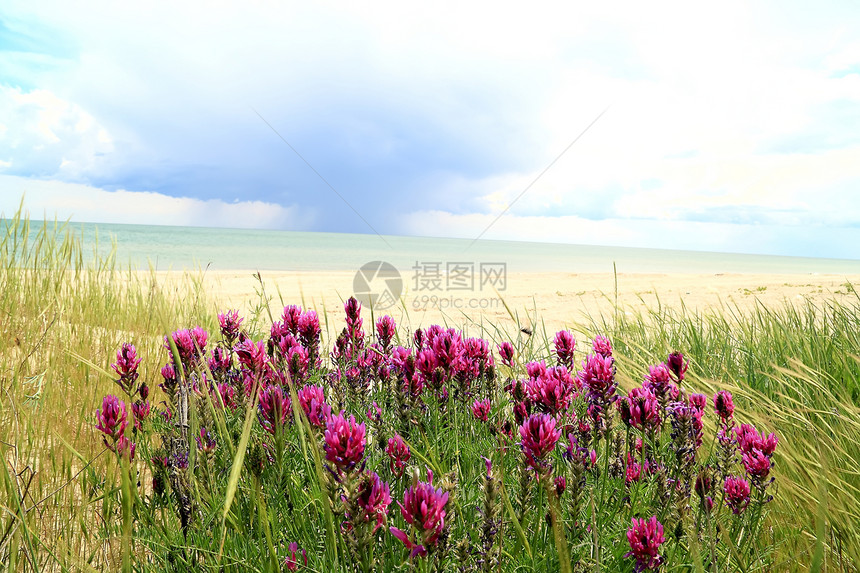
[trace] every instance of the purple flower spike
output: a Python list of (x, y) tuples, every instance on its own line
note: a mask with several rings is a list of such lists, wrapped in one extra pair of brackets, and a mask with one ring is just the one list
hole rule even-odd
[(473, 416), (477, 419), (482, 422), (487, 422), (491, 408), (491, 404), (489, 398), (481, 401), (475, 400), (471, 407)]
[[(446, 506), (449, 497), (448, 493), (441, 489), (434, 489), (431, 475), (428, 482), (420, 481), (406, 490), (404, 494), (404, 502), (399, 504), (401, 508), (401, 514), (406, 522), (415, 529), (423, 546), (434, 545), (445, 526)], [(399, 540), (404, 540), (392, 531)]]
[(593, 340), (592, 348), (595, 353), (605, 358), (612, 357), (612, 346), (610, 341), (608, 337), (600, 335), (602, 336), (596, 336)]
[(243, 319), (239, 315), (237, 310), (230, 310), (226, 312), (218, 314), (220, 330), (223, 338), (230, 344), (238, 337)]
[(724, 490), (726, 503), (733, 513), (737, 515), (743, 512), (748, 505), (750, 500), (750, 484), (743, 478), (732, 476), (728, 476), (725, 481)]
[(396, 478), (400, 478), (404, 473), (406, 465), (411, 457), (411, 453), (409, 448), (400, 435), (396, 434), (394, 437), (389, 439), (386, 448), (386, 452), (390, 459), (390, 469)]
[(509, 367), (513, 368), (514, 352), (513, 345), (509, 342), (506, 341), (501, 343), (498, 347), (499, 354), (503, 364)]
[(331, 408), (326, 402), (323, 388), (316, 385), (306, 385), (297, 392), (299, 403), (308, 419), (309, 423), (313, 426), (321, 428), (325, 427), (327, 418), (331, 415)]
[(361, 460), (363, 456), (366, 443), (366, 434), (365, 423), (357, 424), (353, 415), (345, 419), (343, 412), (328, 418), (324, 435), (326, 456), (327, 461), (335, 465), (339, 471), (352, 471)]
[(258, 408), (258, 419), (265, 430), (272, 435), (276, 435), (278, 431), (286, 422), (291, 406), (291, 400), (288, 394), (286, 394), (280, 386), (274, 385), (268, 387), (260, 393)]
[(119, 440), (123, 433), (128, 423), (125, 403), (113, 395), (108, 395), (103, 398), (102, 408), (97, 411), (97, 423), (96, 428), (114, 441)]
[(386, 315), (377, 320), (376, 326), (376, 330), (380, 345), (384, 348), (388, 348), (390, 346), (396, 330), (396, 325), (394, 319), (387, 315)]
[(528, 465), (537, 471), (544, 467), (544, 459), (555, 447), (562, 433), (556, 427), (556, 419), (547, 414), (532, 414), (520, 427), (519, 431), (521, 439), (521, 446)]
[(632, 389), (627, 399), (630, 411), (630, 422), (632, 426), (643, 431), (659, 428), (661, 420), (659, 405), (656, 395), (646, 388), (638, 387)]
[(665, 542), (663, 526), (654, 515), (648, 520), (632, 518), (632, 526), (627, 532), (627, 537), (631, 550), (624, 557), (634, 557), (636, 561), (635, 571), (658, 570), (663, 558), (659, 555), (659, 546)]
[(256, 343), (249, 339), (247, 339), (235, 345), (234, 349), (240, 364), (245, 368), (256, 373), (261, 373), (264, 369), (269, 360), (266, 350), (265, 342), (261, 340)]
[(715, 411), (724, 423), (733, 418), (734, 406), (731, 393), (724, 390), (720, 390), (713, 396), (713, 402)]
[(390, 496), (390, 485), (381, 480), (375, 472), (369, 472), (363, 476), (360, 486), (357, 503), (364, 513), (363, 517), (365, 521), (375, 521), (376, 525), (373, 530), (374, 533), (385, 524), (388, 508), (392, 500)]
[(676, 351), (670, 354), (667, 359), (666, 365), (670, 372), (674, 375), (675, 379), (678, 383), (682, 382), (688, 367), (688, 360), (685, 359), (682, 353)]
[(573, 363), (575, 346), (576, 342), (571, 332), (567, 331), (558, 331), (555, 337), (554, 342), (555, 353), (558, 359), (558, 364), (568, 368), (572, 368)]
[(120, 377), (119, 384), (128, 392), (130, 392), (139, 375), (137, 370), (141, 360), (137, 355), (135, 346), (129, 343), (124, 343), (121, 348), (117, 352), (117, 361), (111, 365), (114, 370)]

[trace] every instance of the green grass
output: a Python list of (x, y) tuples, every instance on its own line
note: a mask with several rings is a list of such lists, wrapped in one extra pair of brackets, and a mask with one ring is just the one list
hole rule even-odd
[[(0, 434), (3, 469), (0, 473), (0, 562), (12, 570), (56, 570), (58, 564), (73, 570), (110, 570), (119, 552), (119, 536), (104, 538), (94, 534), (113, 514), (112, 500), (99, 494), (113, 461), (103, 454), (92, 432), (93, 409), (114, 385), (78, 357), (105, 367), (114, 359), (117, 347), (123, 340), (133, 340), (146, 354), (157, 355), (166, 326), (210, 318), (196, 279), (190, 274), (175, 291), (165, 292), (152, 275), (120, 270), (112, 256), (97, 258), (95, 263), (86, 266), (80, 240), (63, 224), (48, 224), (32, 234), (28, 221), (18, 216), (0, 223)], [(159, 373), (150, 362), (142, 374), (152, 379)]]
[[(123, 270), (112, 256), (85, 259), (80, 240), (62, 224), (47, 225), (32, 234), (27, 220), (18, 216), (0, 224), (0, 450), (3, 460), (0, 482), (0, 567), (11, 571), (116, 570), (131, 556), (124, 540), (122, 515), (130, 515), (115, 455), (104, 450), (91, 424), (103, 395), (116, 391), (112, 380), (98, 371), (111, 363), (121, 342), (132, 341), (144, 359), (141, 376), (155, 382), (166, 356), (162, 336), (169, 331), (198, 324), (217, 332), (215, 313), (197, 275), (188, 274), (168, 288), (151, 274)], [(721, 388), (734, 393), (739, 420), (776, 432), (781, 439), (776, 456), (777, 491), (761, 535), (773, 547), (772, 570), (856, 571), (860, 558), (860, 297), (854, 303), (807, 299), (803, 303), (773, 308), (759, 304), (746, 311), (731, 305), (705, 313), (659, 306), (650, 310), (583, 317), (576, 329), (593, 334), (606, 334), (613, 340), (622, 388), (638, 384), (648, 365), (663, 360), (669, 351), (681, 350), (692, 360), (686, 386), (710, 394)], [(304, 548), (334, 560), (338, 548), (324, 543), (335, 535), (328, 517), (321, 534), (308, 523), (257, 503), (259, 496), (250, 485), (236, 492), (232, 510), (220, 505), (207, 517), (219, 542), (229, 527), (238, 533), (225, 539), (225, 567), (250, 565), (259, 553), (243, 546), (242, 527), (259, 528), (271, 522), (304, 540), (320, 535), (317, 546)], [(135, 551), (157, 552), (185, 544), (205, 546), (207, 533), (198, 531), (186, 540), (157, 513), (136, 516), (145, 532), (134, 540)], [(519, 550), (502, 556), (522, 568), (550, 565), (528, 554), (553, 543), (552, 532), (537, 521), (510, 535)], [(315, 485), (298, 511), (325, 514), (319, 461), (306, 454), (297, 456), (286, 475), (305, 475)], [(540, 317), (526, 312), (523, 324), (537, 325), (534, 334), (517, 340), (521, 361), (548, 357), (551, 334), (542, 329)], [(443, 470), (459, 444), (416, 444), (428, 465)], [(459, 480), (480, 491), (481, 463), (460, 469)], [(496, 342), (506, 338), (499, 325), (471, 324), (471, 331)], [(248, 321), (261, 333), (268, 327), (267, 304), (260, 303)], [(463, 524), (463, 510), (477, 502), (467, 493), (457, 501), (454, 522)], [(466, 426), (460, 439), (492, 444), (489, 434), (468, 435)], [(252, 524), (238, 523), (235, 516), (253, 516)], [(301, 451), (313, 450), (300, 435)], [(400, 546), (390, 540), (386, 546), (392, 552)], [(515, 511), (502, 509), (507, 519)], [(505, 490), (517, 487), (507, 480)]]
[[(778, 568), (807, 570), (816, 552), (823, 557), (822, 566), (834, 570), (856, 570), (860, 559), (860, 297), (851, 303), (807, 299), (800, 303), (771, 308), (758, 304), (746, 311), (730, 304), (712, 312), (699, 313), (664, 307), (644, 312), (618, 313), (611, 317), (589, 317), (586, 322), (590, 331), (608, 333), (615, 342), (620, 371), (640, 371), (670, 350), (679, 349), (692, 358), (688, 386), (708, 394), (719, 388), (732, 391), (742, 419), (777, 432), (780, 438), (778, 462), (779, 490), (768, 521), (777, 542)], [(845, 287), (856, 295), (853, 284)], [(629, 386), (641, 380), (628, 380)]]

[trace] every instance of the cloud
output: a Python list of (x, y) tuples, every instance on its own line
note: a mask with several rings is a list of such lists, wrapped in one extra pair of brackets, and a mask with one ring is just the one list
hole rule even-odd
[[(707, 226), (712, 232), (739, 232), (749, 241), (759, 236), (753, 226), (788, 225), (782, 236), (824, 226), (843, 229), (860, 219), (857, 162), (860, 126), (859, 12), (833, 6), (810, 8), (803, 3), (726, 1), (708, 6), (677, 1), (544, 4), (519, 10), (443, 1), (426, 7), (394, 1), (352, 6), (341, 3), (260, 2), (247, 4), (155, 1), (146, 5), (101, 1), (90, 9), (59, 0), (38, 3), (10, 0), (0, 10), (0, 22), (14, 33), (15, 43), (0, 46), (0, 124), (0, 173), (83, 183), (104, 191), (134, 190), (225, 206), (238, 196), (246, 204), (301, 206), (316, 230), (370, 230), (255, 113), (255, 109), (380, 232), (416, 232), (403, 219), (426, 228), (414, 213), (447, 213), (429, 219), (453, 231), (498, 214), (609, 104), (609, 111), (511, 208), (512, 230), (525, 240), (578, 238), (553, 222), (565, 221), (587, 231), (585, 237), (628, 237), (622, 219), (673, 222), (689, 236), (701, 234), (697, 222), (716, 221), (729, 227)], [(668, 246), (678, 239), (650, 223)], [(205, 207), (178, 209), (189, 218)], [(249, 213), (244, 221), (269, 220)]]
[(0, 85), (0, 164), (0, 172), (10, 174), (55, 177), (64, 180), (79, 180), (96, 169), (101, 157), (113, 151), (113, 141), (106, 129), (97, 123), (93, 117), (79, 106), (63, 99), (48, 90), (40, 89), (29, 91)]
[(8, 217), (17, 211), (23, 195), (25, 211), (33, 218), (59, 219), (83, 222), (186, 226), (306, 230), (313, 226), (314, 213), (296, 206), (287, 207), (262, 201), (237, 201), (232, 203), (219, 200), (204, 200), (188, 197), (172, 197), (160, 193), (121, 190), (109, 191), (92, 187), (87, 185), (0, 175), (0, 213)]

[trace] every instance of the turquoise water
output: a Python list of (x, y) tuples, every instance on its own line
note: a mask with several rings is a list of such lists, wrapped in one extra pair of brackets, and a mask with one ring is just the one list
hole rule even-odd
[[(354, 234), (136, 225), (69, 223), (69, 227), (82, 236), (86, 253), (93, 254), (98, 236), (99, 252), (108, 253), (112, 240), (116, 245), (118, 263), (146, 270), (150, 264), (157, 270), (207, 268), (214, 270), (266, 270), (271, 271), (356, 270), (369, 261), (380, 260), (389, 262), (403, 273), (418, 265), (439, 263), (443, 269), (449, 264), (462, 263), (485, 264), (504, 263), (508, 272), (612, 272), (614, 262), (619, 272), (762, 273), (817, 273), (860, 274), (860, 261), (854, 260), (735, 254), (708, 252), (483, 240), (473, 243), (466, 239), (388, 236)], [(43, 223), (32, 222), (34, 233)]]

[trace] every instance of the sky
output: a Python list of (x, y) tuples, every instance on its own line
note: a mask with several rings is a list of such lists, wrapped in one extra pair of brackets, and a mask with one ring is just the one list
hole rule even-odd
[(449, 2), (166, 2), (5, 0), (0, 8), (0, 212), (10, 216), (22, 201), (30, 216), (89, 221), (499, 239), (860, 259), (860, 12), (852, 2), (763, 1), (759, 2), (553, 2), (524, 4)]

